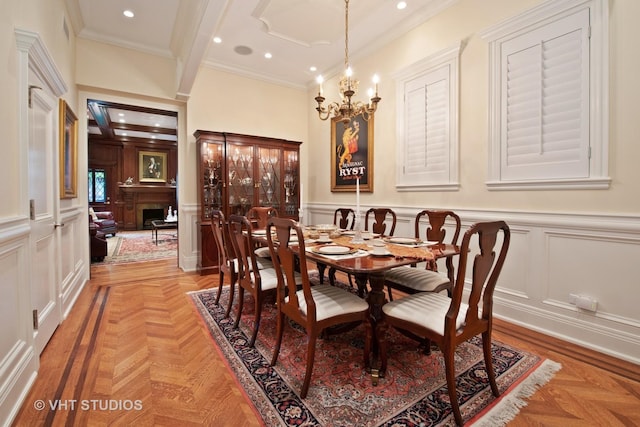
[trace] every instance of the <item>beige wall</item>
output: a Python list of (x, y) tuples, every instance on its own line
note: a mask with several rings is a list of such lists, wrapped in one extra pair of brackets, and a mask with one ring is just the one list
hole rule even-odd
[[(303, 170), (307, 170), (308, 155), (304, 153), (308, 148), (308, 118), (305, 92), (235, 75), (205, 67), (201, 67), (188, 103), (187, 132), (191, 141), (196, 141), (192, 134), (199, 129), (279, 138), (303, 142), (301, 149), (303, 160)], [(194, 144), (189, 150), (189, 163), (195, 167), (196, 149)], [(191, 189), (196, 187), (195, 173), (185, 177)], [(193, 202), (197, 201), (194, 195), (189, 194), (189, 200)]]
[[(388, 45), (371, 56), (353, 63), (354, 73), (363, 83), (375, 73), (379, 73), (381, 101), (375, 119), (374, 146), (374, 194), (362, 194), (362, 203), (366, 205), (382, 205), (528, 211), (559, 212), (605, 212), (619, 214), (637, 214), (640, 210), (640, 169), (637, 165), (640, 158), (640, 123), (635, 112), (640, 93), (640, 81), (637, 77), (640, 59), (640, 53), (632, 44), (640, 38), (637, 19), (640, 15), (640, 2), (628, 0), (612, 1), (610, 11), (610, 37), (611, 43), (609, 171), (612, 181), (610, 190), (534, 191), (488, 191), (484, 183), (487, 178), (488, 152), (488, 45), (477, 33), (542, 2), (535, 0), (461, 0), (445, 12)], [(396, 139), (395, 132), (395, 86), (392, 74), (423, 58), (453, 45), (460, 40), (468, 42), (460, 54), (460, 190), (455, 192), (395, 192), (395, 178)], [(320, 203), (353, 203), (353, 194), (330, 193), (330, 123), (318, 120), (312, 105), (317, 88), (311, 88), (307, 96), (309, 116), (309, 157), (320, 160), (313, 163), (309, 180), (309, 200)], [(337, 85), (335, 78), (323, 84), (328, 101), (338, 96), (330, 94), (330, 88)]]
[(177, 85), (176, 74), (176, 63), (174, 59), (152, 55), (128, 49), (84, 39), (77, 39), (77, 84), (113, 90), (143, 96), (153, 97), (161, 99), (175, 99)]
[(3, 63), (0, 81), (0, 92), (2, 96), (0, 102), (0, 127), (2, 131), (2, 155), (0, 159), (0, 182), (11, 185), (4, 185), (0, 207), (0, 219), (28, 214), (28, 205), (22, 204), (20, 194), (26, 187), (26, 158), (21, 157), (18, 127), (19, 122), (18, 115), (19, 96), (18, 89), (18, 53), (16, 47), (15, 29), (30, 31), (39, 35), (56, 65), (68, 88), (68, 92), (63, 96), (76, 111), (77, 93), (73, 84), (75, 77), (74, 67), (75, 41), (71, 32), (71, 39), (67, 40), (63, 30), (63, 24), (66, 11), (63, 0), (55, 0), (43, 2), (34, 0), (0, 2), (0, 57)]

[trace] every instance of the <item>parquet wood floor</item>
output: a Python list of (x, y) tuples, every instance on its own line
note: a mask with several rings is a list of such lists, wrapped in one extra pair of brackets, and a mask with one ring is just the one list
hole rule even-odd
[[(143, 263), (92, 267), (92, 277), (67, 319), (61, 324), (41, 356), (41, 370), (13, 425), (18, 426), (104, 426), (108, 425), (165, 426), (257, 426), (261, 424), (218, 352), (185, 292), (214, 286), (218, 276), (203, 276), (193, 273), (184, 273), (175, 266), (175, 259)], [(598, 354), (497, 320), (494, 338), (560, 362), (564, 366), (550, 382), (533, 396), (510, 426), (640, 426), (640, 376), (637, 366)], [(131, 410), (111, 411), (109, 406)], [(37, 409), (40, 400), (44, 403), (44, 409)]]

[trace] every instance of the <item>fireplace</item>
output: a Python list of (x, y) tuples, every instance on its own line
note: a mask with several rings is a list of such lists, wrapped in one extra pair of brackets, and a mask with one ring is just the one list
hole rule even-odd
[[(176, 207), (176, 187), (165, 185), (135, 185), (120, 185), (120, 198), (117, 203), (122, 207), (124, 223), (124, 230), (135, 230), (150, 229), (151, 225), (150, 221), (157, 219), (164, 219), (167, 210), (169, 206)], [(145, 209), (155, 211), (144, 214)]]
[(151, 221), (156, 220), (164, 220), (164, 209), (160, 208), (150, 208), (152, 209), (146, 208), (148, 209), (142, 209), (142, 229), (151, 229), (152, 227)]
[(165, 211), (168, 206), (163, 204), (155, 203), (140, 203), (136, 205), (137, 214), (136, 215), (137, 221), (136, 228), (137, 230), (152, 229), (151, 221), (156, 220), (160, 220), (164, 219)]

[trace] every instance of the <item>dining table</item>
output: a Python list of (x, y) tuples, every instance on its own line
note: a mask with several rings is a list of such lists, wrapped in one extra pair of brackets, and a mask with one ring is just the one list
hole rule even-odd
[[(383, 236), (376, 236), (361, 243), (354, 243), (352, 234), (347, 234), (335, 234), (325, 241), (305, 238), (305, 254), (308, 261), (315, 262), (321, 279), (327, 267), (353, 276), (358, 288), (358, 294), (366, 299), (369, 305), (369, 315), (374, 333), (372, 361), (367, 368), (372, 377), (373, 385), (377, 384), (379, 373), (377, 367), (377, 351), (376, 326), (382, 319), (382, 307), (387, 301), (385, 294), (385, 272), (393, 268), (414, 265), (425, 261), (428, 268), (435, 268), (438, 258), (450, 258), (461, 253), (458, 245), (440, 244), (433, 242), (424, 242), (419, 239), (401, 238), (395, 238)], [(375, 241), (384, 243), (385, 249), (384, 254), (374, 254), (372, 249)], [(253, 236), (257, 243), (266, 245), (268, 239), (259, 231)], [(344, 250), (329, 250), (332, 248), (344, 248)]]

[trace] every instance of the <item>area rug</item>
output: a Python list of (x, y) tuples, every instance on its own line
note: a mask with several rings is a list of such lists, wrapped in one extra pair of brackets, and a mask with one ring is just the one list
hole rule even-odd
[(177, 258), (177, 249), (178, 241), (175, 235), (175, 230), (171, 230), (163, 232), (159, 232), (157, 246), (151, 234), (151, 230), (146, 231), (130, 231), (120, 232), (115, 236), (107, 237), (107, 255), (101, 263), (104, 264), (113, 264), (137, 262), (173, 258)]
[[(362, 363), (363, 327), (359, 326), (349, 332), (318, 340), (314, 368), (307, 398), (301, 399), (299, 394), (305, 370), (306, 350), (306, 335), (299, 326), (291, 322), (285, 329), (282, 347), (276, 367), (270, 366), (275, 337), (276, 310), (273, 301), (265, 303), (259, 335), (254, 348), (247, 346), (253, 325), (253, 299), (247, 295), (239, 328), (234, 330), (235, 306), (232, 317), (224, 319), (229, 287), (225, 287), (219, 305), (214, 303), (217, 290), (211, 289), (189, 293), (196, 309), (245, 394), (266, 426), (440, 426), (455, 425), (449, 401), (442, 355), (435, 347), (428, 357), (414, 341), (392, 330), (389, 334), (390, 352), (387, 374), (374, 386)], [(484, 365), (480, 338), (458, 347), (455, 360), (459, 399), (464, 422), (490, 426), (506, 425), (526, 403), (525, 399), (552, 377), (561, 365), (494, 340), (492, 352), (501, 397), (496, 399), (491, 392)]]

